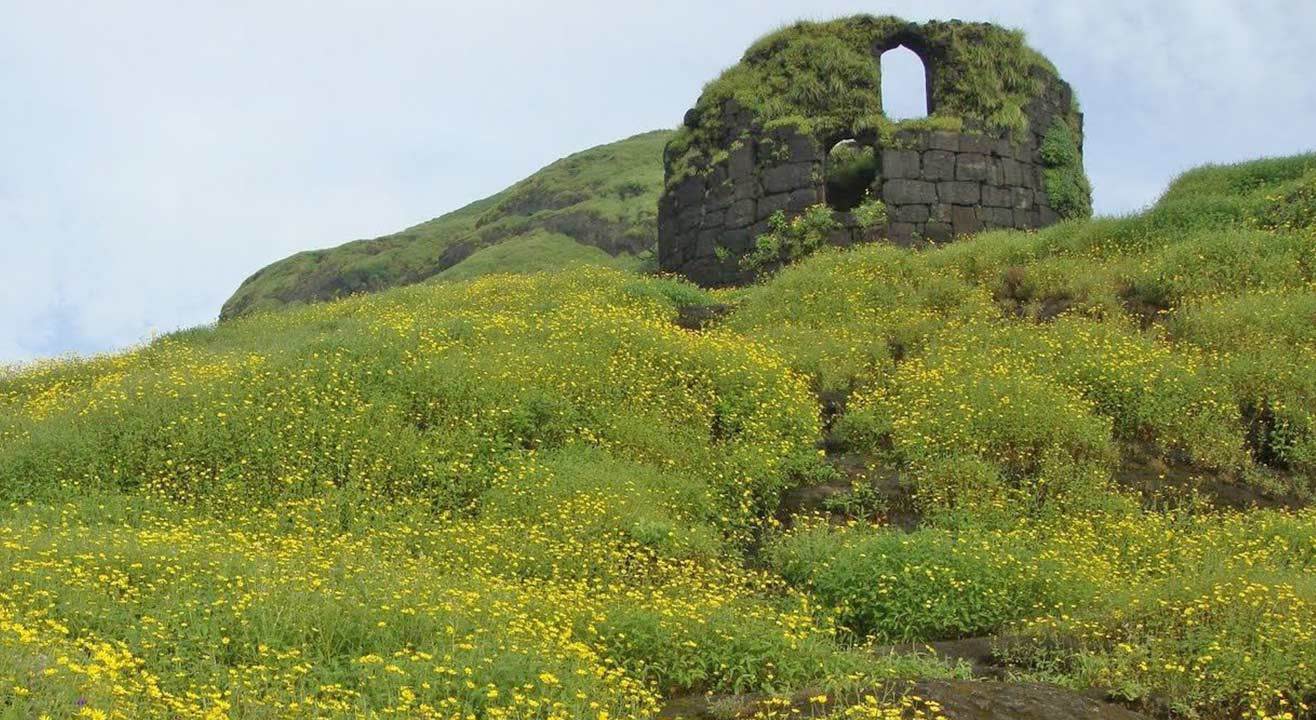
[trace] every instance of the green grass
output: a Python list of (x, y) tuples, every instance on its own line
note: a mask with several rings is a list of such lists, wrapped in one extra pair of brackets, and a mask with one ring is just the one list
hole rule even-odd
[[(571, 252), (581, 257), (607, 255), (613, 264), (626, 265), (653, 251), (656, 243), (656, 203), (662, 184), (662, 148), (672, 133), (655, 131), (578, 153), (554, 163), (500, 193), (401, 232), (369, 240), (354, 241), (332, 249), (302, 252), (270, 265), (247, 279), (224, 305), (220, 318), (229, 319), (248, 314), (413, 284), (447, 272), (449, 277), (471, 277), (491, 270), (518, 271), (548, 267), (527, 257), (529, 246), (559, 245), (552, 253), (564, 261)], [(502, 254), (483, 252), (509, 242), (516, 244)], [(565, 237), (581, 246), (571, 250), (560, 242)], [(503, 256), (509, 264), (503, 269), (494, 260)], [(475, 265), (457, 270), (469, 260)]]
[(569, 236), (556, 233), (532, 232), (479, 250), (456, 265), (437, 274), (433, 279), (448, 281), (465, 280), (496, 273), (526, 273), (559, 270), (578, 265), (596, 265), (636, 271), (644, 263), (644, 258), (626, 253), (614, 257), (595, 247), (581, 244)]
[[(678, 279), (639, 275), (566, 237), (538, 230), (478, 252), (434, 282), (185, 330), (123, 354), (42, 363), (0, 375), (0, 718), (104, 716), (124, 718), (446, 716), (545, 718), (650, 718), (673, 696), (825, 692), (842, 706), (893, 679), (964, 674), (937, 660), (875, 652), (881, 645), (996, 634), (1015, 678), (1111, 692), (1162, 718), (1302, 717), (1316, 694), (1316, 511), (1224, 505), (1229, 496), (1302, 505), (1316, 496), (1316, 242), (1301, 213), (1311, 155), (1187, 172), (1152, 209), (1126, 217), (1068, 221), (1039, 232), (992, 232), (921, 252), (880, 244), (814, 253), (748, 287), (707, 292)], [(884, 521), (888, 497), (839, 499), (828, 507), (877, 512), (840, 523), (807, 512), (783, 519), (783, 496), (796, 487), (839, 480), (819, 443), (855, 461), (853, 481), (897, 486), (917, 527), (907, 533)], [(682, 307), (723, 303), (730, 310), (702, 331), (679, 327)], [(1130, 486), (1130, 468), (1166, 483)], [(823, 392), (838, 416), (822, 416)]]

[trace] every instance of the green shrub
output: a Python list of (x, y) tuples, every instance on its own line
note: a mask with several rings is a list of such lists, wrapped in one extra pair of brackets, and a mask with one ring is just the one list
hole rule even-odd
[(867, 195), (851, 212), (862, 229), (867, 230), (884, 226), (888, 220), (888, 213), (886, 205), (882, 201)]
[(1267, 195), (1265, 207), (1257, 214), (1256, 221), (1259, 226), (1272, 231), (1285, 232), (1309, 231), (1316, 228), (1316, 169), (1312, 169), (1274, 193)]
[(747, 269), (761, 271), (778, 265), (792, 263), (812, 254), (824, 244), (830, 234), (839, 228), (839, 224), (834, 217), (831, 209), (823, 203), (810, 207), (800, 214), (788, 219), (784, 211), (778, 211), (769, 218), (770, 230), (757, 238), (754, 250), (742, 258), (741, 265)]
[(1041, 155), (1044, 166), (1044, 182), (1051, 207), (1063, 218), (1086, 218), (1092, 215), (1091, 186), (1083, 167), (1082, 158), (1070, 127), (1063, 119), (1057, 118), (1045, 134), (1041, 148)]
[(853, 634), (883, 642), (929, 641), (989, 634), (1006, 627), (1009, 623), (1049, 612), (1085, 592), (1057, 581), (1058, 566), (1049, 560), (1042, 560), (1024, 545), (1003, 539), (954, 534), (939, 530), (924, 530), (909, 534), (856, 527), (837, 530), (818, 528), (790, 534), (769, 548), (770, 563), (789, 582), (807, 589), (837, 613), (839, 623)]

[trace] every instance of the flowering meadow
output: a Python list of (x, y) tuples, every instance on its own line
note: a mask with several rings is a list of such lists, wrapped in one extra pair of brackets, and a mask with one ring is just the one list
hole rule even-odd
[[(993, 233), (920, 252), (879, 245), (818, 254), (753, 287), (705, 292), (680, 281), (599, 268), (422, 285), (184, 330), (122, 354), (38, 363), (0, 375), (0, 718), (283, 718), (604, 719), (672, 717), (674, 700), (705, 697), (727, 717), (939, 718), (939, 704), (908, 693), (906, 681), (968, 677), (968, 666), (930, 654), (890, 652), (889, 645), (992, 636), (1009, 677), (1100, 693), (1152, 715), (1177, 718), (1316, 717), (1316, 511), (1305, 509), (1316, 485), (1316, 229), (1291, 206), (1316, 179), (1316, 159), (1302, 157), (1193, 171), (1142, 215), (1067, 223), (1038, 233)], [(850, 479), (854, 494), (843, 508), (782, 511), (792, 490)], [(711, 328), (689, 330), (676, 322), (684, 307), (730, 306)], [(917, 518), (912, 529), (889, 522), (897, 510)]]

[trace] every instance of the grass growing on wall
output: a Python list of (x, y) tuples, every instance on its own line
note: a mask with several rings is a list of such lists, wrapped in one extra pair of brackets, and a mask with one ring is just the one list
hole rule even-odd
[(949, 127), (971, 118), (991, 130), (1027, 131), (1024, 107), (1043, 90), (1045, 78), (1057, 76), (1053, 66), (1025, 43), (1022, 33), (981, 24), (932, 22), (918, 26), (892, 16), (862, 15), (825, 22), (798, 22), (759, 39), (747, 50), (741, 62), (704, 87), (695, 109), (695, 126), (681, 129), (670, 151), (678, 177), (712, 163), (711, 158), (724, 141), (723, 106), (732, 100), (764, 125), (790, 124), (801, 132), (821, 138), (853, 136), (872, 129), (890, 131), (895, 124), (881, 113), (881, 77), (872, 49), (912, 27), (946, 53), (941, 72), (931, 74), (940, 106), (922, 124)]
[(1064, 120), (1056, 118), (1051, 127), (1047, 129), (1041, 148), (1041, 155), (1044, 168), (1044, 184), (1051, 207), (1063, 218), (1086, 218), (1092, 215), (1091, 186), (1083, 167), (1082, 158), (1073, 132)]

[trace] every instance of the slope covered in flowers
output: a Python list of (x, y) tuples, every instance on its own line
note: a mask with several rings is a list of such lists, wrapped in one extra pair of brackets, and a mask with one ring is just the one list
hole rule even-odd
[[(680, 282), (596, 268), (413, 287), (181, 332), (120, 355), (39, 364), (0, 375), (0, 718), (652, 718), (705, 694), (723, 717), (939, 717), (938, 703), (908, 695), (906, 681), (967, 675), (970, 668), (928, 655), (891, 653), (890, 645), (991, 635), (1004, 674), (1102, 694), (1163, 718), (1310, 717), (1316, 680), (1316, 514), (1303, 508), (1316, 488), (1316, 235), (1301, 205), (1316, 177), (1310, 156), (1193, 172), (1154, 208), (1138, 216), (1066, 224), (1036, 234), (996, 233), (921, 252), (874, 246), (816, 256), (755, 287), (709, 294)], [(722, 303), (731, 309), (705, 330), (685, 329), (688, 308)], [(849, 486), (819, 508), (793, 501), (802, 488)]]

